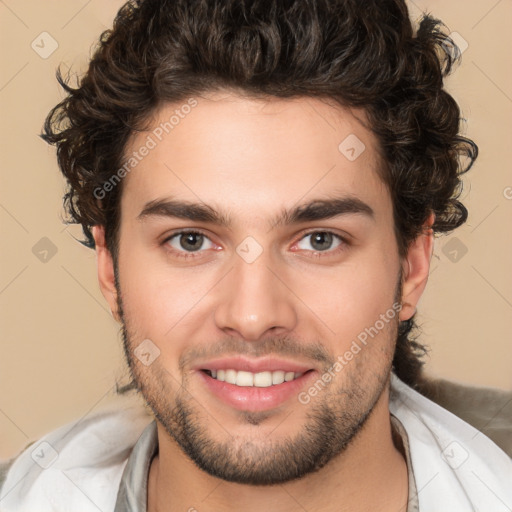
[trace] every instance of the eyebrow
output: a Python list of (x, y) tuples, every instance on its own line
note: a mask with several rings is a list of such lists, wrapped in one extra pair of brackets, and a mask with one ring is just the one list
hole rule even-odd
[[(351, 196), (347, 196), (338, 198), (317, 199), (290, 209), (285, 209), (268, 223), (273, 228), (285, 225), (291, 225), (303, 222), (322, 220), (344, 215), (362, 215), (374, 221), (375, 217), (374, 210), (367, 204), (358, 198)], [(145, 204), (137, 219), (142, 221), (149, 217), (168, 217), (184, 219), (197, 222), (203, 222), (215, 224), (223, 227), (230, 228), (232, 224), (232, 218), (228, 215), (218, 211), (206, 204), (177, 200), (171, 198), (155, 199)]]

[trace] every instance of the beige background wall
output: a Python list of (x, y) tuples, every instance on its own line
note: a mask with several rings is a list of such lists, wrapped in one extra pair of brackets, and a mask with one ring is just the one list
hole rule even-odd
[[(83, 69), (96, 38), (109, 25), (122, 2), (115, 0), (65, 0), (27, 1), (5, 0), (0, 2), (1, 61), (0, 65), (1, 151), (0, 223), (2, 240), (0, 283), (1, 332), (0, 383), (0, 458), (11, 456), (31, 441), (62, 424), (86, 415), (112, 401), (115, 380), (125, 377), (118, 326), (112, 318), (96, 283), (95, 254), (72, 239), (81, 233), (76, 227), (65, 228), (60, 219), (64, 184), (56, 164), (54, 150), (37, 137), (46, 113), (62, 96), (54, 77), (56, 67), (61, 61), (78, 72)], [(432, 349), (428, 367), (430, 373), (461, 382), (512, 389), (512, 141), (512, 75), (510, 62), (512, 5), (510, 1), (415, 0), (410, 9), (414, 18), (423, 10), (430, 10), (467, 42), (462, 65), (447, 83), (467, 118), (466, 133), (480, 145), (481, 155), (474, 170), (467, 176), (463, 197), (470, 210), (469, 222), (457, 232), (437, 240), (429, 284), (420, 306), (423, 339)], [(59, 46), (47, 57), (54, 44)]]

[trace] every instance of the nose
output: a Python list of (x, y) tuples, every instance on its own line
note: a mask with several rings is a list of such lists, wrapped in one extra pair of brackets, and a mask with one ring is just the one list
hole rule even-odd
[(276, 336), (295, 329), (297, 321), (297, 313), (296, 308), (298, 300), (287, 285), (285, 278), (281, 276), (264, 251), (254, 262), (248, 263), (236, 254), (233, 255), (234, 267), (223, 280), (221, 286), (222, 290), (218, 297), (218, 305), (215, 311), (215, 321), (217, 326), (228, 334), (238, 336), (248, 341), (257, 341), (271, 332)]

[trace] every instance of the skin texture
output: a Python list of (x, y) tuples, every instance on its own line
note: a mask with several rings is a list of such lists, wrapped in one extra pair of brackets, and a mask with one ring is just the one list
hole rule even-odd
[[(121, 322), (128, 363), (142, 393), (158, 419), (159, 452), (149, 471), (148, 511), (188, 510), (193, 507), (200, 511), (259, 510), (292, 511), (302, 506), (307, 510), (405, 510), (407, 502), (407, 468), (400, 450), (393, 442), (388, 408), (389, 378), (398, 320), (410, 319), (427, 282), (434, 235), (427, 229), (410, 247), (406, 260), (400, 261), (394, 230), (390, 193), (378, 176), (379, 156), (376, 138), (363, 126), (364, 114), (311, 98), (252, 100), (224, 90), (197, 98), (197, 106), (147, 154), (123, 182), (117, 286), (112, 258), (105, 246), (103, 227), (94, 226), (100, 287), (116, 318)], [(313, 370), (307, 389), (348, 349), (360, 333), (374, 324), (399, 301), (403, 309), (306, 405), (294, 396), (278, 406), (262, 411), (239, 410), (225, 403), (207, 389), (196, 367), (218, 356), (242, 355), (254, 359), (271, 355), (302, 364)], [(356, 197), (371, 207), (373, 216), (356, 213), (290, 225), (273, 226), (272, 219), (285, 210), (308, 202), (344, 196)], [(138, 216), (149, 202), (171, 197), (176, 200), (203, 203), (231, 218), (230, 226), (158, 215)], [(153, 128), (169, 118), (180, 105), (162, 105), (152, 119), (150, 131), (134, 134), (127, 147), (127, 155), (141, 147)], [(357, 135), (366, 148), (353, 162), (346, 158), (337, 147), (350, 134)], [(134, 349), (147, 338), (160, 350), (159, 356), (147, 367), (134, 356)], [(236, 253), (239, 245), (250, 235), (263, 251), (251, 264)], [(198, 251), (183, 249), (184, 236), (164, 241), (182, 229), (199, 230), (207, 237), (192, 239)], [(314, 233), (327, 231), (344, 238), (335, 237), (315, 243)]]

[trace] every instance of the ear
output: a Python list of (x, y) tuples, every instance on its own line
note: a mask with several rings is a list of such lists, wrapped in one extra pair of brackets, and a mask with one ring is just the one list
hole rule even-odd
[(117, 300), (117, 292), (115, 284), (114, 267), (112, 256), (106, 245), (105, 238), (105, 231), (103, 226), (97, 225), (92, 227), (92, 233), (95, 241), (98, 277), (100, 288), (111, 309), (112, 315), (117, 322), (120, 322)]
[(429, 276), (430, 262), (433, 250), (434, 242), (434, 238), (432, 226), (436, 217), (433, 212), (426, 221), (420, 234), (411, 244), (407, 252), (407, 256), (402, 262), (403, 279), (402, 292), (402, 308), (399, 314), (400, 321), (409, 320), (416, 311), (416, 307), (424, 290)]

